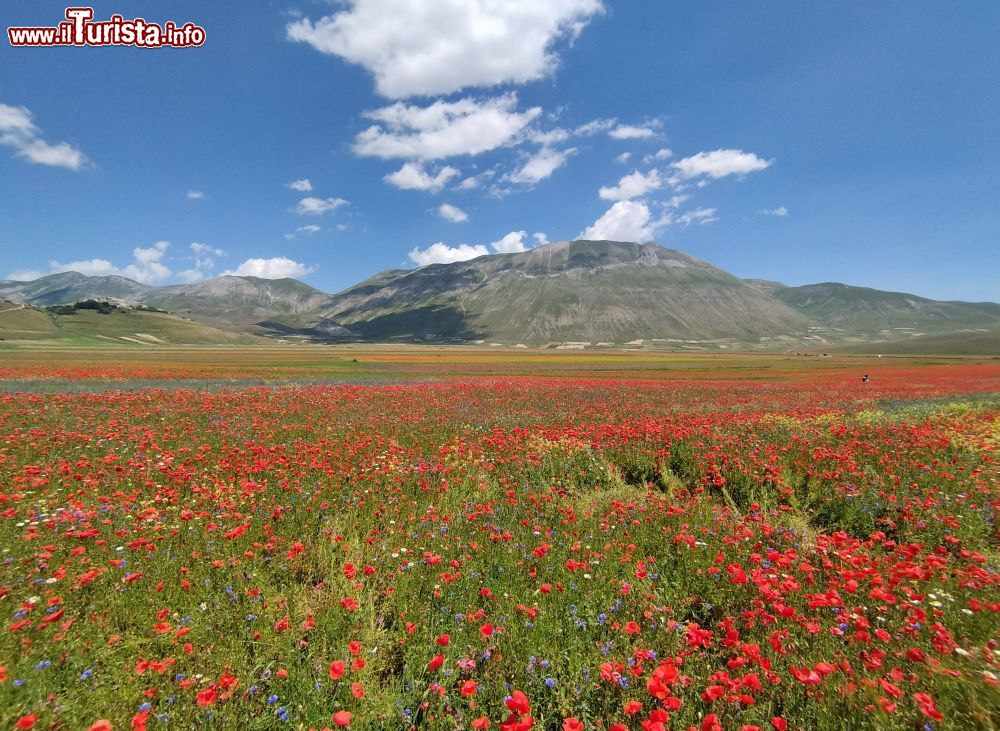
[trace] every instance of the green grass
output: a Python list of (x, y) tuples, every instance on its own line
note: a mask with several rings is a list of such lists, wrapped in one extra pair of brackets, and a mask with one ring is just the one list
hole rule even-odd
[(57, 314), (50, 311), (30, 309), (0, 311), (0, 338), (12, 343), (24, 342), (84, 346), (134, 345), (142, 347), (169, 344), (261, 344), (260, 339), (222, 331), (171, 314), (138, 310), (120, 310), (105, 314), (92, 310), (79, 310), (72, 314)]

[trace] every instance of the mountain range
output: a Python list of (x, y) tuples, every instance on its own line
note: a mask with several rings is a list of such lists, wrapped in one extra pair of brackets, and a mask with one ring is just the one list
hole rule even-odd
[(519, 253), (487, 255), (461, 262), (385, 271), (339, 293), (329, 295), (297, 280), (224, 276), (186, 285), (152, 286), (118, 276), (87, 276), (73, 271), (54, 274), (31, 281), (0, 281), (0, 298), (35, 309), (89, 300), (107, 300), (161, 310), (224, 333), (316, 341), (484, 342), (571, 347), (641, 345), (692, 350), (738, 348), (791, 350), (832, 346), (873, 347), (877, 350), (943, 348), (951, 352), (995, 352), (1000, 341), (1000, 303), (939, 302), (913, 295), (831, 283), (793, 287), (767, 280), (743, 280), (685, 253), (653, 244), (604, 241), (571, 241), (544, 245)]

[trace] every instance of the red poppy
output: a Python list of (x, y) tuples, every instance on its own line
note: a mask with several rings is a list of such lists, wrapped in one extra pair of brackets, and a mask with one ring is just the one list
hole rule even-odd
[(939, 721), (944, 720), (944, 716), (937, 709), (935, 703), (929, 694), (922, 692), (917, 692), (913, 697), (921, 713), (930, 718)]
[(346, 667), (344, 662), (339, 660), (333, 660), (329, 666), (329, 677), (335, 681), (339, 680), (346, 672)]
[(530, 705), (527, 697), (521, 690), (514, 690), (510, 697), (506, 699), (505, 704), (510, 711), (523, 715), (530, 712)]
[(202, 707), (211, 705), (215, 703), (217, 699), (217, 692), (215, 686), (211, 686), (197, 693), (197, 705)]

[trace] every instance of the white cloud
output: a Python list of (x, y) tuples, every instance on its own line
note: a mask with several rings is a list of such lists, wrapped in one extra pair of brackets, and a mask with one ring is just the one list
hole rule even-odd
[(226, 270), (222, 275), (245, 276), (252, 276), (267, 279), (294, 278), (304, 276), (316, 270), (315, 268), (282, 256), (267, 259), (259, 258), (252, 258), (245, 261), (234, 270)]
[(50, 261), (50, 273), (75, 271), (88, 276), (105, 276), (116, 275), (120, 276), (124, 273), (119, 268), (106, 259), (93, 258), (88, 260), (80, 260), (63, 264), (57, 261)]
[(533, 185), (551, 176), (554, 172), (565, 164), (569, 157), (577, 151), (574, 147), (564, 150), (559, 150), (547, 147), (543, 147), (534, 155), (519, 169), (508, 175), (503, 179), (520, 184)]
[(674, 220), (686, 227), (692, 223), (705, 224), (719, 220), (716, 216), (716, 208), (696, 208), (679, 216)]
[(108, 276), (113, 275), (124, 276), (145, 283), (152, 283), (168, 279), (174, 273), (161, 261), (170, 245), (168, 241), (160, 241), (149, 247), (135, 247), (132, 252), (135, 261), (121, 269), (107, 260), (96, 258), (63, 263), (56, 261), (50, 261), (50, 273), (74, 271), (90, 276)]
[(31, 113), (27, 108), (8, 105), (0, 103), (0, 144), (14, 148), (16, 154), (34, 163), (67, 168), (73, 170), (78, 170), (88, 161), (84, 154), (66, 142), (49, 143), (42, 139), (40, 130), (33, 122)]
[(19, 148), (19, 154), (34, 163), (65, 168), (78, 171), (86, 161), (85, 155), (65, 142), (51, 144), (39, 139), (35, 139)]
[(424, 266), (437, 263), (451, 263), (466, 260), (489, 254), (489, 252), (485, 246), (479, 245), (462, 244), (456, 247), (450, 247), (442, 242), (437, 242), (423, 250), (415, 248), (409, 252), (408, 257), (419, 266)]
[(406, 162), (400, 169), (385, 176), (384, 180), (401, 189), (420, 190), (437, 193), (454, 177), (459, 175), (459, 170), (450, 166), (442, 167), (436, 174), (432, 175), (425, 171), (420, 163)]
[(211, 245), (199, 242), (192, 242), (189, 247), (196, 255), (204, 255), (225, 256), (226, 252), (219, 248), (211, 246)]
[(377, 92), (390, 99), (445, 94), (471, 87), (491, 87), (505, 83), (524, 83), (542, 78), (554, 72), (559, 60), (552, 46), (557, 39), (576, 37), (594, 15), (603, 11), (600, 0), (433, 0), (402, 2), (395, 0), (349, 0), (346, 9), (318, 20), (300, 19), (288, 24), (286, 31), (290, 40), (308, 43), (317, 50), (362, 66), (374, 75)]
[(732, 175), (743, 175), (748, 173), (765, 169), (771, 165), (773, 161), (761, 159), (754, 154), (732, 149), (721, 149), (709, 152), (701, 152), (673, 163), (672, 167), (676, 169), (682, 178), (693, 178), (703, 175), (716, 179)]
[(652, 127), (656, 125), (651, 124), (646, 126), (637, 126), (620, 124), (608, 132), (609, 136), (615, 139), (621, 140), (640, 139), (644, 139), (652, 137), (656, 134)]
[(206, 196), (204, 192), (195, 190), (189, 190), (186, 195), (187, 199), (192, 200), (200, 200), (205, 199)]
[[(530, 247), (524, 242), (528, 232), (524, 230), (510, 232), (498, 240), (486, 245), (479, 244), (473, 245), (465, 244), (455, 247), (450, 247), (441, 242), (432, 245), (424, 250), (415, 249), (409, 253), (411, 260), (422, 266), (431, 263), (448, 263), (465, 260), (489, 254), (489, 249), (498, 254), (504, 254), (526, 252)], [(543, 233), (535, 233), (533, 236), (538, 245), (548, 243), (547, 236)]]
[(632, 153), (630, 152), (623, 152), (615, 158), (615, 162), (622, 164), (627, 163), (631, 157)]
[(34, 270), (28, 270), (22, 269), (10, 272), (4, 279), (18, 281), (32, 281), (45, 276), (45, 273)]
[(517, 253), (527, 251), (528, 247), (525, 244), (524, 239), (526, 235), (526, 231), (522, 230), (520, 231), (514, 231), (507, 234), (498, 241), (492, 242), (490, 245), (496, 253), (500, 254)]
[(586, 137), (595, 135), (609, 130), (613, 128), (617, 122), (613, 117), (606, 119), (596, 119), (581, 125), (574, 129), (575, 134)]
[(204, 279), (212, 275), (211, 271), (215, 265), (215, 257), (225, 256), (226, 252), (220, 248), (199, 242), (194, 242), (188, 245), (194, 256), (193, 265), (188, 269), (178, 272), (178, 277), (186, 283), (193, 283)]
[(457, 190), (470, 190), (478, 188), (481, 184), (495, 176), (495, 171), (491, 170), (487, 170), (476, 175), (467, 177), (459, 183), (456, 187)]
[(286, 234), (285, 238), (293, 238), (298, 235), (312, 235), (321, 231), (322, 230), (320, 226), (313, 224), (308, 224), (297, 228), (292, 234)]
[(673, 156), (673, 151), (668, 148), (661, 148), (655, 153), (647, 155), (642, 160), (647, 163), (668, 159)]
[(464, 211), (457, 207), (447, 203), (443, 203), (437, 210), (439, 216), (444, 219), (451, 222), (466, 222), (469, 218), (468, 214)]
[(602, 187), (599, 191), (599, 197), (606, 200), (621, 201), (643, 196), (650, 191), (660, 188), (662, 184), (658, 171), (652, 169), (647, 175), (635, 170), (631, 174), (621, 177), (617, 187)]
[(653, 238), (657, 223), (651, 223), (651, 214), (649, 209), (644, 203), (627, 200), (623, 200), (615, 203), (593, 224), (580, 233), (578, 238), (589, 240), (602, 240), (640, 242), (646, 242)]
[(39, 132), (33, 121), (31, 111), (24, 107), (17, 107), (0, 103), (0, 133), (17, 135), (25, 137), (32, 137)]
[(526, 137), (532, 142), (545, 147), (550, 146), (564, 142), (570, 138), (571, 132), (561, 128), (555, 128), (550, 130), (544, 131), (536, 129), (532, 129), (526, 132)]
[(311, 181), (308, 179), (301, 179), (286, 184), (287, 188), (300, 192), (311, 192), (313, 188)]
[(332, 197), (323, 199), (314, 197), (305, 197), (300, 200), (295, 209), (295, 213), (299, 215), (322, 215), (328, 212), (333, 211), (340, 207), (349, 204), (346, 200), (339, 198)]
[(364, 114), (378, 123), (361, 132), (355, 139), (354, 150), (358, 155), (379, 157), (385, 159), (397, 158), (420, 160), (432, 160), (461, 155), (477, 155), (511, 143), (527, 125), (541, 113), (541, 109), (536, 107), (523, 112), (516, 112), (517, 100), (516, 94), (511, 93), (480, 101), (469, 98), (448, 102), (440, 100), (426, 107), (407, 105), (400, 102)]
[(123, 272), (125, 276), (144, 283), (149, 283), (164, 280), (171, 276), (172, 271), (161, 262), (170, 245), (168, 241), (161, 241), (148, 248), (137, 247), (133, 249), (134, 263), (126, 266)]
[(196, 267), (195, 267), (178, 272), (178, 276), (184, 284), (192, 284), (205, 279), (210, 276), (208, 273)]
[(761, 209), (760, 214), (779, 217), (783, 217), (787, 216), (789, 212), (787, 208), (783, 206), (772, 209)]

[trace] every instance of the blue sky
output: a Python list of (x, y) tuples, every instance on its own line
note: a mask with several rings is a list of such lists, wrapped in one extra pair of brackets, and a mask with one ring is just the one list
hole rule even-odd
[[(187, 281), (228, 272), (296, 276), (325, 291), (339, 291), (378, 271), (587, 236), (650, 240), (697, 255), (739, 276), (775, 279), (792, 285), (834, 280), (944, 299), (1000, 300), (1000, 3), (912, 0), (867, 2), (654, 2), (639, 0), (380, 0), (219, 3), (120, 1), (94, 4), (95, 20), (120, 15), (204, 26), (207, 41), (199, 48), (68, 47), (16, 48), (0, 40), (0, 277), (27, 278), (71, 267), (89, 273), (119, 273), (156, 284)], [(57, 25), (66, 5), (33, 0), (3, 4), (3, 27)]]

